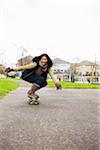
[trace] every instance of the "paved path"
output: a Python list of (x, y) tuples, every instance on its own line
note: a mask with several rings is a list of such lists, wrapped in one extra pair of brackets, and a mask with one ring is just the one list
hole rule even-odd
[(27, 100), (26, 93), (30, 85), (26, 84), (27, 83), (22, 82), (22, 86), (15, 91), (11, 92), (8, 96), (4, 97), (0, 102), (0, 150), (99, 150), (99, 117), (100, 95), (100, 90), (80, 90), (76, 89), (70, 90), (72, 89), (57, 91), (56, 89), (46, 88), (41, 89), (38, 93), (41, 96), (40, 105), (36, 106), (32, 106), (28, 105)]

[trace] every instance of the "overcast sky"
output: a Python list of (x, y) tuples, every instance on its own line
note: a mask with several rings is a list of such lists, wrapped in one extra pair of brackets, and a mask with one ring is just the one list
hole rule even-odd
[(94, 61), (96, 56), (97, 61), (100, 61), (100, 36), (99, 38), (100, 32), (100, 4), (99, 0), (95, 1), (96, 0), (0, 0), (0, 49), (5, 52), (6, 57), (2, 54), (2, 58), (0, 56), (0, 59), (6, 58), (9, 62), (8, 65), (16, 61), (16, 58), (18, 58), (20, 49), (17, 49), (21, 46), (28, 50), (28, 54), (32, 54), (33, 56), (38, 55), (42, 53), (47, 53), (53, 58), (58, 57), (66, 60), (71, 62), (74, 58), (78, 58), (81, 60), (86, 59)]

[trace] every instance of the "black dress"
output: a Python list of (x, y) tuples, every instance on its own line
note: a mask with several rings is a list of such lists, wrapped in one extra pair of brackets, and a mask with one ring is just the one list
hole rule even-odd
[(27, 69), (22, 72), (22, 76), (21, 76), (23, 80), (24, 80), (31, 83), (35, 83), (39, 85), (41, 87), (43, 87), (47, 85), (46, 79), (47, 79), (48, 70), (49, 70), (48, 66), (44, 67), (40, 66), (39, 61), (39, 57), (35, 57), (35, 59), (34, 57), (32, 61), (37, 63), (37, 66), (36, 67), (31, 69)]

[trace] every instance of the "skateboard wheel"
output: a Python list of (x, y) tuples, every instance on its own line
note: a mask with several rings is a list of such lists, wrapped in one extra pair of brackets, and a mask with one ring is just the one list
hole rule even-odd
[(38, 101), (34, 101), (33, 103), (34, 105), (38, 105), (40, 103)]
[(35, 104), (31, 101), (29, 101), (28, 104), (32, 105)]

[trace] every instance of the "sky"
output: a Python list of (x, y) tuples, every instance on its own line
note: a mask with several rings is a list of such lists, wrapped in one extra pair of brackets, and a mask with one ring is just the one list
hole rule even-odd
[(23, 54), (26, 55), (31, 54), (32, 56), (36, 56), (45, 53), (49, 54), (52, 59), (58, 57), (63, 59), (67, 61), (79, 61), (87, 59), (91, 61), (95, 61), (95, 59), (100, 62), (100, 42), (99, 44), (100, 39), (99, 34), (100, 36), (100, 4), (99, 0), (95, 1), (96, 0), (0, 0), (0, 61), (4, 62), (9, 65), (16, 63), (16, 60), (21, 57), (22, 47), (23, 47), (28, 51)]

